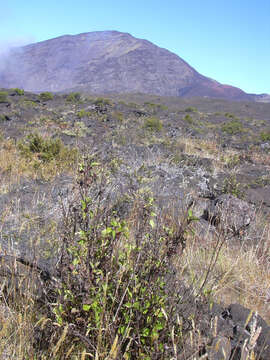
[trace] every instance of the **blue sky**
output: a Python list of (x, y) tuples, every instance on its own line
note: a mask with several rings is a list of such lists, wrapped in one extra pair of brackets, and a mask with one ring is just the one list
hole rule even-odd
[(12, 44), (24, 44), (48, 39), (66, 34), (75, 34), (86, 32), (104, 30), (116, 30), (130, 33), (135, 37), (144, 38), (179, 55), (199, 72), (220, 82), (239, 87), (247, 92), (256, 93), (270, 93), (270, 0), (166, 0), (137, 0), (132, 2), (124, 0), (88, 0), (66, 1), (45, 0), (41, 1), (33, 0), (14, 0), (1, 3), (0, 25), (0, 47), (4, 48)]

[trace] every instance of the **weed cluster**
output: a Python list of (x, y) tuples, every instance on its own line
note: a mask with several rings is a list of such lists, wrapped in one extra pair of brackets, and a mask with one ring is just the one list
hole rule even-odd
[(100, 106), (98, 105), (104, 106), (108, 105), (112, 105), (112, 103), (110, 99), (104, 98), (97, 98), (94, 102), (94, 104)]
[(28, 157), (34, 154), (38, 154), (38, 158), (43, 161), (46, 162), (50, 161), (55, 158), (59, 156), (61, 149), (63, 145), (60, 139), (45, 138), (37, 133), (30, 133), (26, 138), (26, 139), (19, 144), (19, 149), (21, 150), (22, 154)]
[[(53, 178), (60, 171), (70, 171), (75, 167), (79, 157), (78, 149), (66, 147), (59, 138), (44, 137), (37, 133), (31, 133), (19, 142), (17, 146), (13, 148), (12, 157), (16, 159), (17, 166), (22, 167), (21, 171), (32, 175), (33, 177), (40, 176), (46, 179)], [(12, 169), (14, 164), (11, 164)], [(21, 170), (18, 167), (17, 171)]]
[(87, 110), (84, 109), (80, 110), (77, 114), (77, 115), (80, 119), (88, 117), (88, 118), (91, 117), (92, 113), (89, 111), (85, 111)]
[(24, 94), (24, 89), (16, 88), (13, 89), (13, 91), (17, 94), (15, 95), (23, 96)]
[(230, 135), (233, 135), (244, 132), (244, 128), (242, 124), (239, 120), (231, 120), (231, 121), (224, 123), (221, 128), (222, 131)]
[(72, 103), (78, 103), (81, 99), (81, 94), (78, 92), (74, 92), (70, 93), (66, 98), (66, 101)]
[(144, 128), (148, 130), (149, 131), (156, 132), (160, 132), (162, 130), (163, 126), (163, 125), (160, 119), (156, 117), (150, 117), (146, 119), (144, 123)]
[(183, 119), (186, 123), (191, 124), (195, 123), (194, 122), (193, 118), (188, 114), (187, 113)]
[(7, 97), (8, 95), (8, 93), (4, 91), (1, 91), (0, 94), (0, 103), (4, 103), (8, 101)]
[(270, 131), (262, 131), (260, 134), (260, 139), (263, 141), (270, 141)]
[(194, 112), (198, 112), (197, 108), (193, 107), (187, 107), (185, 110), (185, 112), (190, 113)]
[(45, 102), (48, 101), (53, 100), (54, 97), (52, 93), (50, 92), (42, 92), (39, 96), (40, 100)]
[(230, 194), (238, 198), (243, 199), (244, 197), (244, 190), (242, 185), (240, 184), (242, 183), (237, 182), (235, 175), (231, 175), (227, 177), (226, 177), (223, 182), (222, 193), (229, 194)]

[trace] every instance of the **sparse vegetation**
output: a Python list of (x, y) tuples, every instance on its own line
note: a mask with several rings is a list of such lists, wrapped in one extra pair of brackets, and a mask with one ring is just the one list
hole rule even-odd
[(162, 123), (160, 119), (156, 117), (150, 117), (146, 119), (145, 118), (144, 124), (144, 128), (150, 131), (156, 132), (160, 132), (161, 131), (163, 127)]
[(235, 115), (227, 112), (223, 115), (226, 115), (224, 116), (231, 119), (235, 119), (236, 118)]
[(194, 112), (198, 112), (197, 108), (193, 107), (187, 107), (185, 110), (185, 112), (191, 113)]
[(89, 117), (93, 114), (89, 111), (85, 111), (87, 110), (84, 109), (80, 110), (77, 114), (77, 115), (80, 119), (82, 118)]
[(244, 128), (242, 124), (239, 120), (233, 120), (228, 122), (227, 122), (222, 125), (221, 130), (226, 133), (232, 135), (239, 134), (237, 133), (242, 133), (244, 132)]
[(89, 132), (89, 130), (84, 123), (85, 122), (79, 121), (77, 121), (72, 128), (66, 129), (61, 132), (69, 136), (76, 137), (85, 137)]
[(24, 94), (24, 89), (16, 88), (13, 89), (16, 94), (16, 95), (23, 96)]
[(270, 131), (263, 131), (260, 133), (260, 137), (262, 141), (270, 141)]
[(242, 185), (237, 180), (235, 175), (231, 175), (227, 177), (226, 177), (223, 182), (222, 192), (226, 194), (230, 194), (236, 197), (241, 199), (244, 198), (244, 190)]
[(185, 116), (183, 119), (186, 123), (191, 124), (195, 123), (194, 122), (193, 118), (188, 114), (186, 115)]
[(53, 100), (53, 96), (54, 97), (52, 93), (50, 92), (42, 92), (39, 96), (40, 100), (45, 102), (48, 101)]
[(8, 101), (7, 97), (8, 95), (8, 93), (4, 91), (0, 91), (0, 103), (4, 103)]
[(103, 106), (107, 105), (111, 105), (112, 103), (110, 99), (102, 98), (97, 98), (94, 102), (95, 105), (103, 105)]
[(76, 103), (80, 101), (81, 99), (81, 94), (78, 92), (73, 92), (69, 94), (68, 94), (66, 98), (67, 102)]

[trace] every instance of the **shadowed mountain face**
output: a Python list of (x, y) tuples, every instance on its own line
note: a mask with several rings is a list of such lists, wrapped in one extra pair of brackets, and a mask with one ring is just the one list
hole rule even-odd
[(137, 92), (160, 95), (189, 97), (194, 96), (204, 96), (230, 99), (235, 100), (254, 100), (254, 95), (247, 94), (238, 88), (221, 84), (200, 74), (178, 56), (145, 40), (135, 38), (129, 34), (115, 31), (85, 33), (72, 36), (68, 35), (14, 49), (13, 49), (0, 60), (0, 87), (20, 87), (30, 91), (65, 91), (73, 89), (95, 93), (103, 93), (114, 92), (118, 93)]

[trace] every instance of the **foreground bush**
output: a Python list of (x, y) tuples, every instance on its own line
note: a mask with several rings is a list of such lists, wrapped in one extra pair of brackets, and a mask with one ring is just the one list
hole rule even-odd
[(183, 234), (182, 229), (175, 231), (156, 221), (154, 210), (153, 199), (146, 196), (140, 196), (135, 200), (136, 208), (133, 219), (137, 226), (131, 234), (125, 220), (119, 218), (116, 210), (110, 207), (106, 200), (106, 175), (96, 162), (89, 161), (81, 166), (78, 180), (80, 199), (80, 207), (71, 204), (65, 211), (63, 245), (61, 252), (61, 260), (58, 266), (61, 282), (53, 310), (54, 321), (58, 324), (55, 330), (59, 335), (52, 356), (63, 356), (64, 351), (70, 353), (85, 352), (98, 359), (167, 359), (176, 354), (182, 340), (182, 331), (180, 322), (176, 315), (176, 307), (180, 299), (170, 293), (175, 291), (176, 279), (170, 259), (171, 254), (169, 250), (181, 244)]

